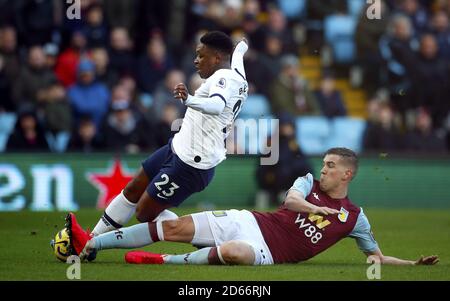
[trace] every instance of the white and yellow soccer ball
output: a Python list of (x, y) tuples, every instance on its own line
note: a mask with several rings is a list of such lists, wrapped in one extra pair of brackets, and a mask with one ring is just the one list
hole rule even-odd
[(67, 228), (64, 228), (58, 232), (55, 237), (54, 240), (51, 241), (51, 245), (53, 249), (55, 256), (60, 260), (64, 262), (66, 262), (68, 257), (73, 254), (72, 253), (72, 247), (70, 243), (70, 239), (69, 234)]

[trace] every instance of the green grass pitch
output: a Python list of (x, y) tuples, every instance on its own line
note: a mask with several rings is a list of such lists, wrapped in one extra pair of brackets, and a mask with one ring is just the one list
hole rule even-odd
[[(185, 281), (190, 280), (248, 280), (255, 281), (266, 280), (270, 281), (283, 280), (367, 280), (365, 258), (352, 239), (346, 239), (316, 257), (304, 263), (268, 266), (185, 266), (163, 265), (129, 265), (124, 262), (124, 255), (127, 250), (107, 250), (99, 253), (96, 262), (81, 265), (81, 280), (169, 280)], [(381, 266), (381, 280), (450, 280), (450, 210), (404, 209), (368, 209), (364, 211), (371, 222), (374, 234), (384, 254), (407, 259), (417, 259), (421, 254), (426, 255), (438, 254), (441, 261), (435, 266)], [(31, 212), (25, 211), (14, 213), (0, 213), (0, 280), (66, 280), (67, 264), (63, 264), (54, 257), (49, 244), (50, 239), (63, 227), (65, 212)], [(143, 249), (163, 253), (184, 253), (195, 249), (189, 245), (161, 242)], [(93, 227), (102, 212), (94, 210), (80, 210), (77, 214), (78, 220), (83, 227)], [(184, 214), (198, 210), (178, 209), (177, 214)]]

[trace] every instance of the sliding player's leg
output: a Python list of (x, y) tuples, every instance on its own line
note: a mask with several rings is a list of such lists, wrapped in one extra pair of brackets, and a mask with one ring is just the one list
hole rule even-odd
[(180, 242), (189, 242), (193, 240), (194, 234), (194, 226), (192, 220), (188, 215), (174, 220), (171, 220), (141, 223), (128, 227), (118, 229), (92, 237), (87, 234), (77, 222), (74, 215), (70, 213), (67, 218), (66, 228), (67, 226), (71, 240), (71, 244), (74, 249), (76, 255), (80, 256), (82, 260), (94, 252), (107, 249), (128, 248), (138, 248), (160, 241), (164, 241), (164, 231), (166, 231), (172, 239), (176, 239)]
[[(149, 184), (150, 180), (156, 176), (171, 153), (169, 145), (166, 145), (155, 152), (145, 160), (133, 179), (129, 182), (120, 194), (116, 196), (108, 206), (92, 232), (94, 236), (116, 229), (120, 228), (127, 223), (135, 213), (137, 204)], [(170, 217), (177, 217), (174, 213)]]
[(179, 255), (159, 254), (141, 251), (132, 251), (127, 253), (125, 259), (128, 263), (143, 264), (216, 264), (234, 264), (253, 265), (270, 264), (271, 262), (264, 252), (264, 242), (261, 242), (262, 236), (256, 235), (256, 239), (243, 240), (242, 238), (254, 237), (254, 231), (253, 227), (242, 231), (242, 227), (246, 225), (245, 221), (238, 226), (234, 215), (236, 210), (227, 211), (205, 212), (197, 213), (190, 215), (191, 223), (188, 216), (183, 226), (187, 228), (189, 233), (193, 233), (192, 238), (185, 234), (177, 221), (167, 221), (163, 223), (163, 235), (162, 239), (166, 241), (183, 242), (189, 242), (195, 245), (202, 245), (206, 247), (196, 251)]

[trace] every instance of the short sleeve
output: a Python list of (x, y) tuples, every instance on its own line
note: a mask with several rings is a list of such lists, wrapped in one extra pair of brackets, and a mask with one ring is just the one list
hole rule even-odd
[(310, 194), (313, 186), (313, 177), (311, 173), (309, 173), (305, 175), (305, 176), (297, 178), (293, 185), (289, 190), (295, 190), (301, 193), (302, 193), (305, 198)]
[(379, 248), (377, 243), (373, 236), (369, 222), (361, 207), (361, 210), (356, 223), (355, 227), (349, 235), (349, 237), (355, 238), (358, 246), (361, 251), (366, 252), (373, 252)]
[(232, 86), (233, 83), (229, 77), (229, 73), (225, 70), (218, 70), (208, 79), (209, 83), (209, 97), (216, 97), (216, 96), (220, 98), (224, 101), (226, 105), (231, 96), (233, 87)]

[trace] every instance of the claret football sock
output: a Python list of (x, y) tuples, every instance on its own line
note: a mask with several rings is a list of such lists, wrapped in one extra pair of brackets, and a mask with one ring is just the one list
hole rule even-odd
[(218, 265), (225, 264), (225, 263), (221, 256), (219, 247), (206, 247), (196, 251), (189, 253), (178, 255), (164, 255), (164, 263), (169, 264), (192, 264), (203, 265), (201, 264)]
[(108, 206), (92, 232), (93, 236), (96, 236), (110, 231), (115, 229), (122, 228), (122, 226), (128, 223), (128, 222), (135, 213), (136, 209), (136, 204), (128, 201), (123, 192), (116, 196)]

